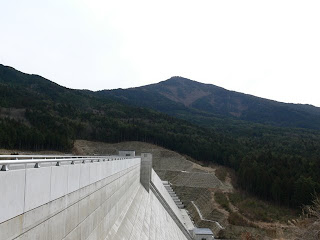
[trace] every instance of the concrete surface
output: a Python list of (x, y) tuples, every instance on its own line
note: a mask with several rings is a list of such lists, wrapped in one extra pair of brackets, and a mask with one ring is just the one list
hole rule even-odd
[[(35, 168), (26, 168), (19, 170), (11, 170), (7, 172), (0, 172), (0, 181), (2, 185), (0, 201), (0, 240), (14, 239), (19, 240), (35, 239), (48, 240), (74, 240), (141, 239), (187, 239), (172, 217), (159, 201), (152, 191), (146, 191), (145, 187), (140, 183), (141, 159), (137, 158), (115, 161), (56, 166), (48, 163), (47, 167)], [(175, 214), (182, 220), (182, 216), (157, 175), (152, 170), (152, 180), (155, 186), (159, 187), (159, 191), (174, 209)], [(151, 166), (150, 160), (153, 156), (146, 154), (147, 164)], [(151, 170), (146, 174), (151, 174)]]
[(193, 230), (195, 227), (192, 221), (191, 220), (189, 215), (186, 209), (180, 209), (180, 210), (182, 217), (183, 221), (182, 219), (184, 225), (185, 225), (186, 228), (189, 232)]
[(156, 187), (157, 189), (168, 204), (180, 221), (181, 222), (183, 222), (183, 220), (181, 212), (175, 203), (166, 189), (163, 184), (161, 180), (152, 168), (152, 173), (151, 180)]
[(142, 153), (141, 156), (141, 170), (140, 181), (141, 183), (148, 192), (149, 192), (149, 188), (151, 179), (152, 161), (152, 154), (148, 153)]
[(25, 178), (25, 170), (17, 170), (15, 171), (2, 172), (0, 175), (1, 190), (0, 205), (0, 223), (5, 221), (15, 216), (22, 214), (24, 210), (24, 200)]
[[(126, 160), (114, 161), (120, 164), (113, 164), (113, 174), (111, 174), (110, 167), (110, 162), (93, 163), (59, 166), (60, 167), (53, 166), (38, 168), (30, 168), (19, 170), (12, 170), (4, 172), (0, 172), (1, 189), (0, 206), (0, 239), (11, 239), (22, 234), (21, 238), (30, 239), (33, 230), (34, 232), (50, 230), (45, 226), (52, 222), (56, 217), (57, 221), (62, 218), (69, 217), (67, 213), (71, 212), (76, 207), (71, 207), (74, 203), (85, 207), (79, 212), (86, 212), (87, 207), (92, 206), (95, 200), (87, 197), (94, 189), (100, 187), (104, 184), (109, 190), (109, 185), (106, 185), (109, 181), (111, 185), (109, 193), (116, 191), (118, 186), (125, 183), (127, 179), (121, 175), (133, 167), (139, 168), (140, 164), (140, 158)], [(81, 188), (80, 185), (81, 179), (90, 177), (90, 171), (86, 171), (85, 168), (90, 169), (90, 165), (95, 165), (94, 169), (91, 173), (96, 175), (90, 179), (96, 182)], [(139, 182), (140, 173), (138, 168), (136, 171), (137, 182)], [(83, 169), (85, 174), (81, 175), (80, 169)], [(97, 169), (95, 164), (100, 164)], [(70, 204), (71, 209), (67, 208)], [(101, 176), (104, 172), (104, 178)], [(43, 226), (36, 226), (43, 224)]]
[(112, 229), (104, 240), (115, 240), (126, 239), (130, 240), (157, 239), (166, 240), (172, 239), (183, 240), (187, 238), (184, 235), (155, 196), (152, 191), (147, 192), (141, 185), (131, 202), (123, 209), (123, 213), (118, 218)]
[(39, 206), (49, 202), (50, 200), (51, 177), (51, 171), (52, 167), (44, 167), (42, 168), (38, 168), (26, 169), (25, 192), (24, 208), (24, 212), (26, 212)]

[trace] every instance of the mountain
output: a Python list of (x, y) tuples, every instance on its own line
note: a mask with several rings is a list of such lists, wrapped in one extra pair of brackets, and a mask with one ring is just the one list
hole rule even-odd
[[(130, 106), (88, 90), (78, 90), (68, 89), (38, 75), (28, 74), (23, 73), (11, 67), (0, 65), (0, 147), (22, 149), (40, 150), (44, 149), (61, 150), (71, 150), (74, 139), (82, 139), (109, 142), (134, 141), (142, 141), (156, 144), (193, 156), (197, 155), (197, 159), (213, 159), (215, 154), (222, 152), (219, 141), (223, 139), (220, 133), (209, 131), (186, 121), (174, 118), (162, 113), (144, 108)], [(221, 156), (221, 160), (225, 157)]]
[[(130, 90), (116, 90), (120, 92), (129, 92), (135, 104), (140, 103), (151, 108), (155, 106), (162, 107), (173, 115), (187, 116), (189, 121), (184, 120), (144, 107), (133, 106), (127, 103), (127, 98), (123, 95), (114, 96), (108, 92), (94, 92), (86, 90), (75, 90), (66, 88), (40, 76), (22, 73), (10, 67), (0, 65), (0, 147), (10, 149), (41, 150), (57, 150), (70, 151), (76, 139), (107, 142), (112, 143), (126, 141), (141, 141), (155, 144), (194, 158), (206, 164), (213, 163), (225, 165), (235, 170), (240, 188), (261, 198), (289, 206), (294, 207), (311, 202), (314, 193), (320, 193), (320, 130), (273, 126), (269, 124), (259, 124), (239, 119), (235, 116), (231, 116), (227, 114), (207, 112), (190, 106), (203, 97), (205, 89), (200, 90), (195, 88), (200, 84), (189, 80), (167, 81), (160, 83), (161, 89), (158, 84)], [(164, 91), (180, 91), (172, 85), (181, 84), (187, 85), (181, 93), (169, 95)], [(308, 114), (315, 117), (318, 110), (306, 107)], [(205, 119), (210, 121), (195, 124), (191, 123), (193, 116), (199, 121)], [(186, 88), (194, 96), (189, 99)], [(212, 86), (222, 92), (227, 91), (216, 87)], [(210, 122), (210, 127), (204, 126)]]
[(173, 77), (165, 81), (155, 84), (134, 88), (127, 89), (105, 90), (99, 93), (106, 96), (111, 96), (125, 103), (150, 108), (205, 126), (214, 126), (215, 121), (218, 119), (240, 120), (283, 127), (290, 127), (316, 129), (320, 129), (320, 108), (309, 105), (282, 103), (245, 94), (228, 90), (214, 85), (201, 83), (180, 77)]

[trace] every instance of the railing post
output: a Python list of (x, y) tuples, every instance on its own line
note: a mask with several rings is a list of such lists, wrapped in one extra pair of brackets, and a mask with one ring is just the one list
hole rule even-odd
[(9, 169), (8, 165), (2, 165), (1, 171), (9, 171)]
[(148, 192), (149, 192), (150, 186), (151, 177), (152, 165), (152, 154), (150, 153), (141, 153), (141, 162), (140, 177), (140, 181), (141, 183)]

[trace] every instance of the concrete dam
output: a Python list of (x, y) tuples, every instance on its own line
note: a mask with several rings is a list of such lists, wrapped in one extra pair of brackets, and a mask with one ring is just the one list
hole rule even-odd
[(183, 213), (176, 205), (158, 176), (152, 169), (152, 155), (148, 153), (143, 153), (139, 156), (135, 156), (134, 152), (120, 151), (119, 156), (99, 156), (7, 155), (0, 155), (0, 181), (1, 185), (0, 196), (0, 240), (14, 239), (19, 240), (116, 240), (121, 239), (126, 240), (153, 239), (157, 240), (214, 239), (209, 235), (195, 235), (195, 231), (202, 233), (206, 231), (196, 231), (188, 215)]

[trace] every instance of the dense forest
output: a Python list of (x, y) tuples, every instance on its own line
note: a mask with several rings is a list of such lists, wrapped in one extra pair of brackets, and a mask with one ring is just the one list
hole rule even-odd
[(0, 65), (0, 148), (42, 150), (46, 149), (68, 151), (72, 148), (74, 139), (83, 139), (108, 142), (133, 141), (143, 141), (159, 145), (205, 162), (213, 162), (233, 168), (237, 172), (239, 187), (260, 197), (286, 206), (295, 207), (310, 203), (315, 193), (320, 193), (320, 132), (316, 130), (272, 126), (232, 119), (227, 120), (221, 119), (212, 122), (212, 128), (205, 127), (145, 108), (130, 106), (119, 101), (93, 92), (67, 89), (36, 75), (29, 75), (19, 72), (14, 69)]
[(104, 90), (97, 93), (103, 96), (111, 96), (121, 102), (135, 106), (151, 108), (158, 111), (186, 120), (205, 127), (213, 127), (217, 121), (221, 120), (226, 121), (237, 121), (242, 120), (248, 122), (266, 124), (274, 126), (314, 129), (320, 130), (320, 108), (311, 105), (303, 104), (295, 104), (278, 102), (250, 95), (228, 90), (211, 84), (205, 84), (181, 77), (173, 77), (159, 83), (134, 88), (124, 89)]

